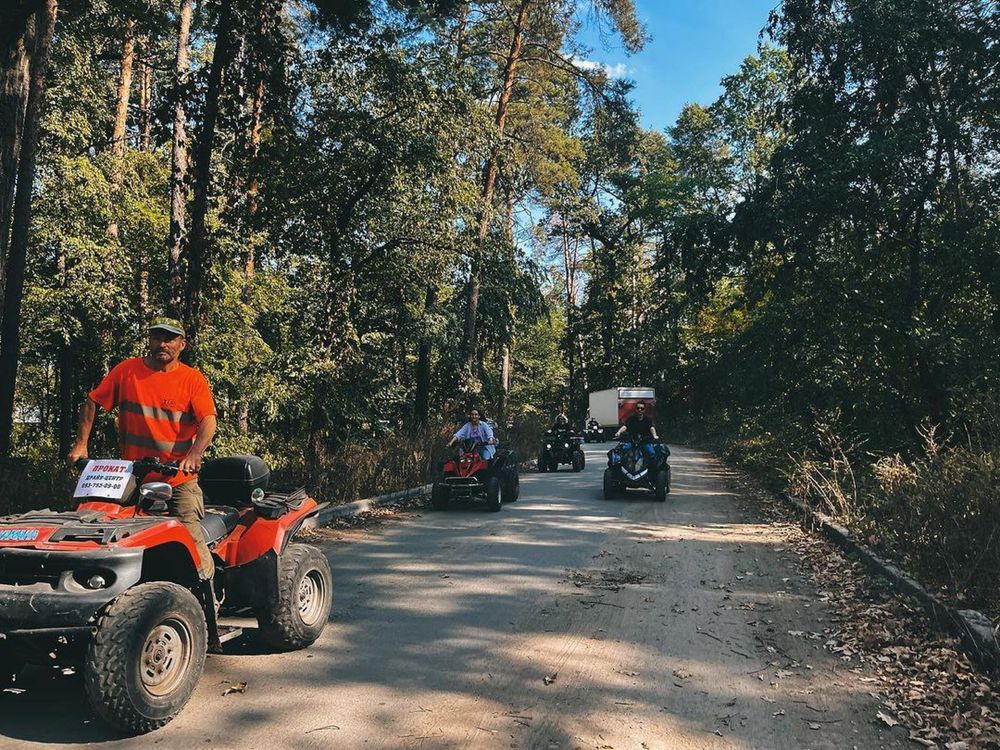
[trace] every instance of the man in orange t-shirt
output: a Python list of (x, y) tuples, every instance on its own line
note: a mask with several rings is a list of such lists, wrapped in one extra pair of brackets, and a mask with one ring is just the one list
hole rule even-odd
[(148, 351), (145, 356), (128, 359), (115, 366), (89, 395), (80, 412), (78, 438), (68, 457), (71, 464), (80, 458), (88, 458), (88, 441), (99, 406), (106, 411), (119, 408), (118, 425), (121, 456), (125, 461), (153, 457), (165, 463), (177, 463), (180, 471), (173, 476), (147, 475), (144, 481), (165, 481), (173, 487), (172, 499), (168, 505), (170, 514), (178, 518), (194, 538), (199, 554), (201, 575), (211, 581), (215, 567), (199, 524), (205, 515), (203, 494), (194, 474), (201, 468), (202, 457), (216, 432), (216, 412), (212, 395), (206, 379), (199, 371), (180, 362), (178, 357), (187, 345), (183, 325), (175, 319), (161, 317), (153, 320), (149, 328)]

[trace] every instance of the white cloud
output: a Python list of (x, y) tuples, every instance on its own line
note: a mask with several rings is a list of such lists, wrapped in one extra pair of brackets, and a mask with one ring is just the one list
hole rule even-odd
[(617, 63), (613, 65), (595, 61), (577, 58), (573, 58), (572, 63), (580, 69), (586, 71), (590, 71), (603, 70), (608, 77), (612, 79), (617, 79), (622, 78), (629, 74), (629, 68), (623, 63)]

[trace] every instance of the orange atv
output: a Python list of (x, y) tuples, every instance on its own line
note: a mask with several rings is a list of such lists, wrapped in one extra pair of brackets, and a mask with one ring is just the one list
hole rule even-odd
[(484, 459), (482, 453), (487, 444), (471, 439), (465, 439), (457, 447), (455, 453), (444, 461), (439, 478), (433, 483), (431, 499), (434, 509), (446, 510), (453, 500), (485, 499), (488, 511), (500, 511), (503, 503), (516, 502), (520, 492), (518, 468), (515, 454), (508, 450), (498, 450), (492, 460)]
[(0, 687), (14, 682), (26, 662), (81, 665), (87, 697), (97, 714), (115, 727), (133, 733), (146, 733), (166, 724), (185, 706), (200, 679), (208, 651), (221, 651), (222, 643), (240, 634), (239, 629), (219, 625), (215, 600), (223, 601), (223, 611), (248, 608), (256, 614), (261, 637), (278, 651), (309, 647), (324, 630), (332, 603), (332, 576), (327, 559), (316, 547), (291, 542), (294, 535), (321, 507), (302, 490), (288, 494), (266, 493), (271, 472), (260, 458), (243, 455), (205, 463), (199, 480), (209, 503), (201, 527), (215, 564), (214, 582), (199, 578), (199, 555), (192, 536), (177, 518), (165, 515), (172, 488), (164, 482), (140, 483), (149, 472), (172, 475), (178, 468), (149, 459), (137, 461), (87, 461), (74, 497), (79, 501), (75, 512), (36, 511), (0, 518)]

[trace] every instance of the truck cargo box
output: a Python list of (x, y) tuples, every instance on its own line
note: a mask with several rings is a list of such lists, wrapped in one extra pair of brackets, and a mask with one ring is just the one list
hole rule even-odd
[(655, 389), (647, 387), (618, 387), (589, 393), (589, 406), (590, 416), (594, 418), (607, 430), (616, 430), (633, 414), (635, 404), (639, 401), (644, 401), (647, 407), (646, 412), (655, 422)]

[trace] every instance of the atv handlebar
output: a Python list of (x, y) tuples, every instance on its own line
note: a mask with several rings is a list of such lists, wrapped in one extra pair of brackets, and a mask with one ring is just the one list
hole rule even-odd
[[(173, 476), (180, 472), (178, 464), (174, 463), (164, 463), (157, 458), (147, 457), (133, 461), (133, 474), (138, 478), (143, 478), (146, 474), (154, 472), (162, 474), (166, 476)], [(91, 460), (90, 458), (79, 458), (74, 463), (74, 469), (79, 472), (83, 471)], [(192, 474), (199, 473), (196, 471), (184, 473)]]

